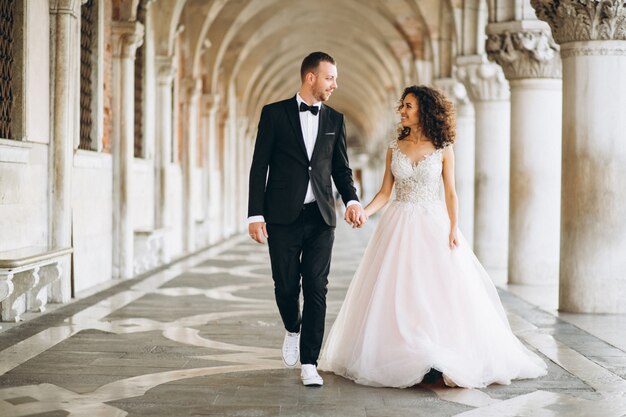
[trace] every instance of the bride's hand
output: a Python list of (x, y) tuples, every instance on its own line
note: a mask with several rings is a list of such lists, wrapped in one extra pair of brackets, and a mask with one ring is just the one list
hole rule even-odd
[(455, 249), (459, 244), (458, 236), (457, 232), (457, 228), (456, 227), (451, 229), (449, 236), (449, 243), (450, 249)]

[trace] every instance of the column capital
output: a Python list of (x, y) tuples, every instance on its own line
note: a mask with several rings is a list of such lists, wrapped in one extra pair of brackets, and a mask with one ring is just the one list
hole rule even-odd
[(507, 80), (533, 78), (562, 78), (559, 47), (553, 39), (548, 24), (544, 22), (535, 20), (527, 20), (525, 21), (517, 21), (489, 24), (486, 31), (488, 36), (485, 47), (489, 59), (502, 67)]
[(163, 84), (167, 85), (172, 83), (174, 76), (176, 72), (176, 67), (174, 57), (159, 55), (155, 57), (156, 75), (158, 84), (163, 85)]
[(626, 40), (626, 5), (623, 0), (584, 1), (576, 0), (530, 0), (531, 5), (535, 9), (537, 17), (550, 25), (555, 41), (560, 44), (571, 42), (599, 40)]
[(237, 122), (239, 129), (243, 130), (245, 133), (245, 131), (248, 127), (249, 123), (249, 118), (246, 116), (240, 116), (237, 118)]
[(199, 98), (202, 92), (202, 78), (183, 78), (181, 81), (181, 88), (185, 90), (185, 94), (190, 100), (194, 100)]
[(455, 76), (465, 87), (470, 98), (473, 102), (488, 101), (508, 101), (510, 98), (510, 92), (508, 83), (500, 66), (494, 63), (488, 62), (486, 55), (469, 55), (467, 56), (458, 56), (456, 60), (456, 65)]
[(202, 95), (202, 107), (204, 112), (209, 113), (216, 112), (219, 106), (221, 101), (221, 96), (218, 94), (208, 93)]
[(113, 21), (111, 25), (113, 52), (113, 57), (130, 58), (134, 60), (136, 51), (143, 43), (144, 31), (144, 26), (140, 22), (130, 21)]
[(457, 106), (461, 105), (470, 104), (470, 100), (468, 96), (467, 91), (464, 85), (455, 78), (441, 78), (434, 80), (434, 86), (443, 91), (449, 99), (453, 101)]
[(78, 18), (80, 15), (80, 7), (86, 0), (51, 0), (49, 4), (49, 10), (51, 14), (68, 14), (74, 17)]

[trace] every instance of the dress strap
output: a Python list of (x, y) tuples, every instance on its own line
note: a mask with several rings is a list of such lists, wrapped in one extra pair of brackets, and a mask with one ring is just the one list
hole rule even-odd
[(396, 138), (389, 143), (389, 148), (393, 150), (398, 150), (398, 142)]

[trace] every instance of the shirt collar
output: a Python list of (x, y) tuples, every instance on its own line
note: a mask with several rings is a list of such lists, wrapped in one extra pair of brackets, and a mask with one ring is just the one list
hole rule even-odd
[[(300, 104), (300, 103), (304, 102), (306, 105), (306, 103), (302, 98), (299, 93), (298, 91), (296, 94), (296, 98), (298, 105), (299, 108)], [(311, 105), (319, 108), (321, 108), (321, 101), (319, 101), (314, 103)]]

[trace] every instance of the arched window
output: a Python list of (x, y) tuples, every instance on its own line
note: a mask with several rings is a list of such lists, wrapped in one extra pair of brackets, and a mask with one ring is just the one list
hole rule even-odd
[(95, 93), (97, 66), (97, 42), (98, 14), (97, 5), (94, 0), (88, 0), (81, 8), (81, 29), (80, 78), (80, 140), (79, 149), (90, 150), (97, 150), (97, 144), (95, 124), (97, 114), (97, 110), (95, 106)]
[(14, 109), (14, 59), (15, 55), (14, 51), (15, 7), (15, 2), (2, 0), (0, 3), (0, 138), (9, 139), (14, 139), (14, 134), (13, 121), (14, 117), (13, 113)]
[[(145, 157), (144, 140), (144, 90), (145, 68), (145, 61), (146, 49), (144, 41), (136, 51), (134, 67), (134, 146), (134, 157), (139, 158)], [(147, 12), (146, 1), (142, 0), (139, 5), (137, 11), (137, 21), (146, 27), (146, 16)]]

